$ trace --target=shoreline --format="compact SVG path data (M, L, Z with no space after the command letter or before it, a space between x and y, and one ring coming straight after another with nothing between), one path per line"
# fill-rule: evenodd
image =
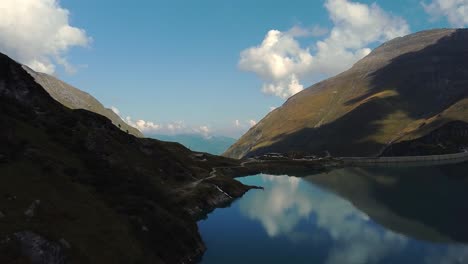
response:
M197 181L197 185L203 183L214 184L210 181L217 180L223 180L228 178L240 185L242 190L233 195L233 190L229 188L217 188L219 192L214 196L208 197L204 204L195 204L195 207L190 208L186 208L186 210L198 226L198 222L207 218L210 213L217 209L229 207L234 202L238 199L243 197L248 191L255 189L263 189L263 187L257 186L244 185L235 178L253 176L262 173L281 175L286 171L290 172L295 171L298 173L309 171L321 172L332 167L321 162L315 162L312 164L307 164L303 162L288 162L243 162L238 166L214 167L212 172L208 177ZM186 261L181 263L199 263L203 258L203 256L207 249L202 237L203 247L197 249L195 255L185 257ZM213 171L217 174L213 176ZM194 186L196 189L198 186Z
M222 178L226 177L233 179L245 188L243 192L237 196L226 197L225 193L231 190L221 190L217 197L209 207L199 210L197 214L193 214L196 223L206 218L212 212L217 209L229 207L236 200L243 197L244 194L253 189L263 189L263 187L245 185L236 180L236 178L252 176L263 173L275 175L286 175L292 173L300 177L309 175L313 172L318 173L339 168L347 167L398 166L428 166L449 164L460 163L468 161L468 152L452 154L427 156L382 157L375 158L369 157L357 157L329 158L318 160L254 160L241 162L240 166L216 167L212 169L221 175L206 177L208 181L218 176ZM202 237L202 242L205 247L196 258L192 258L193 262L189 263L200 263L206 250ZM200 180L205 182L205 179Z
M224 166L215 166L223 163L214 163L210 170L205 171L203 177L198 176L196 180L177 187L173 190L173 206L180 207L181 211L190 225L197 228L192 239L198 240L198 243L194 244L191 253L179 257L178 263L198 263L202 260L207 248L205 243L198 228L198 222L206 218L210 213L219 208L224 208L228 207L239 198L243 197L247 192L253 189L264 189L261 187L244 185L235 178L251 176L262 173L276 175L294 175L300 177L306 176L348 166L353 167L357 163L351 163L345 158L328 158L309 160L304 159L290 160L232 160L231 163ZM379 158L349 158L352 160L379 160ZM468 153L455 154L460 155L468 157ZM423 165L428 166L427 157ZM404 159L408 157L401 157L398 159ZM465 159L457 161L461 163ZM390 158L383 158L387 160Z

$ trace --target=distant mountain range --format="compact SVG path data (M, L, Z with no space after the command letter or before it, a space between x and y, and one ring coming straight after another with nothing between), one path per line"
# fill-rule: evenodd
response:
M224 155L239 158L270 152L286 152L295 151L321 155L327 152L334 156L422 155L457 152L468 145L468 63L468 29L439 29L425 31L394 39L377 48L347 71L327 80L320 82L288 99L283 106L270 113L236 142Z
M220 136L205 137L201 135L193 134L182 134L180 135L149 135L149 137L165 141L177 142L194 151L210 153L210 154L219 155L225 152L229 147L235 143L236 139Z

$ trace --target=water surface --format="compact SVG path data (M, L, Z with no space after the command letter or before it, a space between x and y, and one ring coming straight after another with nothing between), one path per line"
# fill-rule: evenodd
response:
M227 208L214 210L206 219L199 222L200 231L208 249L201 263L212 264L221 263L362 263L468 263L468 189L467 164L414 168L354 168L340 169L327 173L311 175L306 177L259 175L242 178L241 181L246 184L263 186L266 190L253 190Z

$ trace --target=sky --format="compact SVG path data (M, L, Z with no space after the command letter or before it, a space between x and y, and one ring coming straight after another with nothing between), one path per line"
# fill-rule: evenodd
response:
M281 106L287 98L319 81L346 70L380 44L392 38L427 29L445 27L464 27L468 25L468 0L382 0L378 1L326 0L253 1L249 0L201 0L197 1L159 0L120 1L112 0L0 0L0 51L38 71L49 73L94 96L106 106L115 110L124 120L140 129L145 135L192 133L238 137L276 107Z

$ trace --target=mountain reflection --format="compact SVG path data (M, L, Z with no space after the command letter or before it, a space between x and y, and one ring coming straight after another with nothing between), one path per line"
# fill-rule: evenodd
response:
M287 237L293 242L312 241L331 241L326 263L377 263L384 258L389 258L408 247L409 241L418 240L451 245L444 254L432 254L428 252L424 263L462 263L467 260L468 254L466 246L456 244L468 242L468 229L465 225L468 221L468 187L467 164L417 168L347 168L301 178L280 176L261 175L259 184L265 187L265 191L256 191L240 200L239 205L241 214L250 219L259 221L270 238Z
M468 174L468 164L412 168L349 168L336 170L326 174L320 174L308 176L303 180L328 189L348 200L378 223L398 233L417 239L435 242L468 242L468 229L465 225L468 221Z

